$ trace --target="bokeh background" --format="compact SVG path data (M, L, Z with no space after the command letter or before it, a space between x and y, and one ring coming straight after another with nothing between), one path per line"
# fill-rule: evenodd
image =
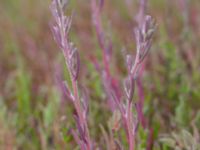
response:
M68 133L69 128L74 126L74 122L72 118L73 108L69 102L65 99L57 82L58 77L62 80L68 80L69 78L63 56L53 39L50 27L52 22L52 18L49 8L50 0L0 0L0 150L11 150L16 149L23 150L78 149L73 139ZM157 23L157 29L150 53L145 63L145 69L141 78L145 101L144 112L149 124L154 130L154 150L161 149L166 146L160 141L161 137L166 134L170 137L172 132L177 134L175 135L182 137L181 130L187 130L194 140L199 140L200 124L200 4L199 0L189 0L186 6L182 5L181 0L149 0L147 12L154 17ZM96 57L101 64L101 51L98 45L91 19L91 12L89 0L70 0L68 8L65 13L70 15L73 11L73 21L70 33L70 37L77 47L81 56L81 74L79 79L82 84L87 87L90 95L90 107L89 122L92 138L98 141L98 145L104 146L100 125L107 129L112 116L107 105L105 93L100 78L91 61L91 57ZM104 3L102 18L106 35L113 41L113 46L111 66L112 72L119 80L126 75L126 71L122 53L122 49L126 49L130 54L135 54L135 42L133 30L136 25L135 17L138 11L138 0L109 0ZM145 131L140 131L141 136L145 135ZM138 96L136 90L135 97L136 102Z

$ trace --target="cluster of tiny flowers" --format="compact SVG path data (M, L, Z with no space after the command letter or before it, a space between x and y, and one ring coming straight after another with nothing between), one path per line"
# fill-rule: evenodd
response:
M62 85L63 91L65 91L65 94L68 99L73 103L75 109L74 118L76 122L76 130L74 129L70 129L71 133L79 146L80 146L81 150L91 150L92 148L92 142L91 142L87 123L88 109L88 97L84 89L79 92L78 82L78 78L80 67L80 62L79 55L77 49L72 42L69 41L69 31L71 26L72 18L64 15L64 11L63 11L68 2L67 0L53 0L51 6L51 11L54 18L54 25L52 26L52 30L54 37L55 40L62 51L65 58L67 67L70 74L70 76L72 84L72 89L70 89L67 85L67 83L63 84ZM80 97L80 93L82 93L81 95Z
M103 66L100 66L95 58L92 59L95 66L100 75L110 106L112 113L117 109L120 113L121 119L121 123L125 131L127 139L129 146L129 150L134 150L137 130L138 126L143 115L141 109L142 106L135 104L133 100L135 85L137 79L143 63L150 49L152 42L152 38L155 31L155 22L151 16L145 16L144 10L146 5L146 0L141 0L141 8L138 17L138 27L134 30L136 42L136 54L135 59L133 56L129 55L126 56L126 63L128 75L124 80L124 84L123 91L120 87L120 82L113 76L110 70L110 66L112 46L112 42L106 38L102 25L101 18L101 13L104 2L103 0L91 0L91 9L93 24L95 28L99 46L102 50ZM65 94L71 101L74 105L76 112L74 116L76 123L77 130L71 130L72 134L82 150L89 150L93 148L92 142L89 135L89 131L87 122L88 110L88 97L86 92L82 91L83 94L80 96L79 94L77 81L79 73L80 65L79 55L77 50L71 42L69 42L69 31L71 24L71 17L65 17L63 10L67 3L67 1L53 0L51 7L51 10L56 24L52 27L53 33L55 40L62 51L63 52L70 75L72 84L72 90L70 90L66 83L63 87ZM135 116L134 112L134 107L137 113ZM122 149L122 146L119 146L119 149Z

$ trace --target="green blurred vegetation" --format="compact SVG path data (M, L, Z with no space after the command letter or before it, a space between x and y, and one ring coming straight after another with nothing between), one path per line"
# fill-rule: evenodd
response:
M17 149L22 150L48 150L79 149L69 133L69 128L74 126L73 115L73 108L67 100L62 98L62 94L59 90L55 81L56 66L59 64L62 70L63 80L68 80L68 75L62 54L57 47L52 37L50 28L51 16L49 9L50 1L28 0L1 0L0 3L0 150L13 150ZM189 23L189 27L185 30L184 20L180 9L177 4L177 1L151 0L149 3L148 11L157 21L158 27L151 51L146 61L146 65L142 80L145 98L145 103L144 110L148 123L153 130L154 136L154 145L153 150L189 149L187 145L194 145L198 148L200 132L200 47L199 38L200 40L200 5L199 0L190 0ZM70 0L68 12L74 11L72 28L70 34L72 40L77 46L81 55L81 72L80 83L87 87L90 95L90 102L89 123L92 138L101 146L106 149L104 138L107 136L120 136L122 143L126 144L124 131L120 129L120 135L111 135L110 122L113 116L108 107L106 101L106 97L102 86L100 77L89 59L92 56L96 56L100 63L102 57L95 36L91 22L90 6L86 2ZM133 36L131 32L136 24L132 18L137 12L137 3L133 0L131 16L124 2L117 0L106 1L103 14L103 19L106 32L113 40L113 56L111 64L113 73L119 79L125 76L126 72L124 67L121 49L125 47L130 53L135 54L135 44ZM139 128L137 140L138 141L137 150L145 150L147 137L149 131ZM176 142L181 143L182 147L174 146ZM137 91L134 99L137 101Z

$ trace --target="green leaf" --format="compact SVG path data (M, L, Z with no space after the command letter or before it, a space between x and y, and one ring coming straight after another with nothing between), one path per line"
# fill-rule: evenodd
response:
M187 126L189 122L190 110L189 105L188 105L186 100L182 98L180 98L178 106L176 107L175 114L175 119L179 125L183 126Z
M160 143L161 142L173 148L176 146L176 141L174 139L167 137L163 137L165 138L160 139Z

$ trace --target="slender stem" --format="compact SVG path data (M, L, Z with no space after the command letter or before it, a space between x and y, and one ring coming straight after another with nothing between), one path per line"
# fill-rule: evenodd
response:
M106 53L107 49L107 45L105 43L105 35L103 31L102 24L100 16L100 10L99 6L97 6L96 0L92 0L91 7L92 7L93 17L95 28L96 31L99 44L102 50L103 63L104 67L105 70L107 75L110 76L109 62L106 56L108 55Z
M153 134L153 128L149 128L149 133L147 141L147 150L152 150L153 146L154 136L153 138L154 134L153 136L154 132Z
M128 134L129 148L129 150L134 150L134 139L133 134L132 131L133 133L132 127L133 129L132 124L133 126L132 122L133 124L132 120L132 116L131 112L132 114L131 108L132 110L131 105L132 107L132 103L130 100L128 103L127 118L126 122L127 120Z
M145 129L146 127L146 120L143 112L144 102L144 98L143 87L141 82L140 75L137 81L138 89L139 101L137 106L138 116L139 119L143 128Z
M103 54L103 61L105 70L108 76L110 76L110 72L108 60L106 57L106 51L104 47Z
M74 97L74 103L78 116L80 117L80 121L85 127L86 132L87 140L89 143L87 143L87 149L90 150L91 148L90 138L89 133L88 126L86 120L83 115L83 111L81 106L79 97L78 92L77 81L72 78L72 74L71 76L72 86L73 87Z

